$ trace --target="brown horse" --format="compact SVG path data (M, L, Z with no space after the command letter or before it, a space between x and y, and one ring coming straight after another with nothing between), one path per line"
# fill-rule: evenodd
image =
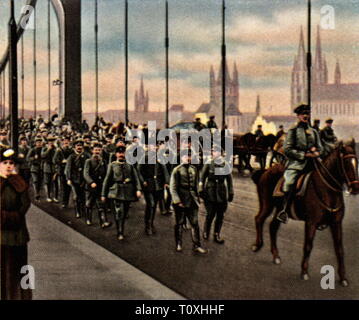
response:
M336 148L322 161L318 160L315 161L315 168L308 183L307 189L305 195L301 198L297 198L294 202L296 213L298 219L305 222L305 235L304 254L301 267L302 269L301 276L303 280L308 280L309 276L308 271L310 254L313 246L313 242L317 229L323 226L329 226L332 234L336 254L338 262L338 273L340 278L340 282L343 286L347 286L348 282L345 276L344 256L342 228L342 223L345 209L344 205L343 188L346 183L349 193L354 194L359 194L358 161L355 150L355 143L354 140L344 145L341 141ZM282 200L273 196L273 192L278 181L284 173L284 166L279 164L265 170L261 170L254 173L252 179L256 183L260 206L259 211L255 218L257 237L256 242L251 249L255 252L259 251L263 245L263 225L267 217L271 214L273 210L280 210L282 205ZM279 227L281 223L274 216L270 224L271 251L273 256L273 261L276 265L281 263L276 241Z

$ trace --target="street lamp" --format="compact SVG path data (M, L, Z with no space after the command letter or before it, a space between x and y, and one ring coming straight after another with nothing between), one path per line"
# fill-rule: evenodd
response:
M57 80L53 80L52 83L53 86L59 86L59 103L58 112L60 115L60 117L62 113L61 112L61 86L63 83L63 81L59 79L55 79Z

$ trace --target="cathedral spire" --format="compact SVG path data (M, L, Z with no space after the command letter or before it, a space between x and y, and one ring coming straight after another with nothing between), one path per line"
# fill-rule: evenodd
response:
M304 40L303 27L301 26L300 34L300 38L298 50L296 65L297 70L305 70L307 69L306 62L306 54Z
M143 98L145 97L144 93L144 89L143 76L141 76L141 80L140 91L140 97Z
M260 95L257 95L256 108L256 114L258 117L261 113L260 99Z
M233 81L237 86L238 84L238 71L236 62L234 62L233 75Z
M337 59L335 71L335 75L334 80L335 78L335 83L336 85L340 85L341 83L341 71L339 62Z

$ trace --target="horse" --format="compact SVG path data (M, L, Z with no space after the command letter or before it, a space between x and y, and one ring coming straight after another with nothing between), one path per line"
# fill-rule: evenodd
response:
M338 264L338 270L341 286L348 286L348 282L345 273L342 224L345 210L343 192L345 184L351 194L359 194L358 161L355 149L355 141L353 140L347 143L340 142L330 154L323 160L314 160L314 169L308 182L307 189L303 197L294 199L294 205L298 220L305 221L305 242L303 252L303 257L301 267L301 277L304 281L309 279L309 259L313 245L314 238L317 230L322 226L329 226L331 231ZM263 247L263 226L266 219L271 214L273 210L280 210L282 205L282 199L272 196L277 183L283 174L285 167L281 164L277 164L266 170L259 170L252 175L252 179L256 185L260 206L259 211L255 218L255 222L257 235L255 244L251 247L253 252L257 252ZM280 264L281 260L277 246L277 235L281 222L276 219L275 213L270 225L271 252L274 264ZM289 218L295 219L291 213Z
M251 150L255 144L256 139L255 135L250 132L242 135L234 135L233 146L233 154L234 156L238 156L239 160L239 164L238 171L245 170L253 171L253 169L250 164Z
M267 135L258 137L255 142L254 146L251 150L251 155L255 155L257 160L260 165L260 167L263 171L265 169L266 165L267 156L269 151L272 151L277 139L276 138L273 134L269 134Z

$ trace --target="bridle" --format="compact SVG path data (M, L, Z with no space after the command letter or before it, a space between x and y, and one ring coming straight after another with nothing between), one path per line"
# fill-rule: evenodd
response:
M341 173L344 177L345 178L345 182L349 189L354 185L359 184L358 172L357 171L358 160L357 156L353 153L348 154L344 155L341 151L339 155L340 163L340 167ZM315 168L324 184L329 188L334 191L339 193L343 191L343 189L342 185L330 172L326 167L321 160L317 159L315 159L314 164ZM355 180L351 181L348 176L346 171L344 161L348 159L353 159L355 162L354 168L355 176ZM333 186L328 180L321 172L318 167L318 164L323 168L326 173L334 183L337 186Z

